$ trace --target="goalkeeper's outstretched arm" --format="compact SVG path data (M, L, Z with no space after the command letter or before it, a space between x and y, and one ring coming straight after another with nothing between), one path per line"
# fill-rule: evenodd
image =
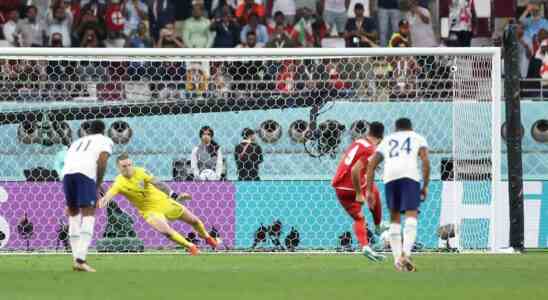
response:
M99 198L98 204L99 208L103 208L107 206L108 204L118 193L116 189L110 188L106 194L100 199Z
M174 191L165 183L156 179L157 178L154 178L149 182L161 191L163 192L175 200L179 201L182 200L190 200L191 198L190 194L184 193L179 194Z

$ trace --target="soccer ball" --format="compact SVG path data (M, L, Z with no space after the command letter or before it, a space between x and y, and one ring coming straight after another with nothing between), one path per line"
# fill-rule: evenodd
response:
M210 169L205 169L201 171L199 175L200 180L207 181L214 180L218 180L217 175L215 171Z

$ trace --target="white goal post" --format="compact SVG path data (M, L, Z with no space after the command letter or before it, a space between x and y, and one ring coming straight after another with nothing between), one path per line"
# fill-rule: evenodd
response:
M426 249L455 248L462 250L494 251L508 246L508 197L501 177L507 165L501 161L501 56L499 48L478 48L403 48L195 49L55 48L0 48L0 252L35 251L64 251L68 248L63 237L66 222L63 212L64 201L58 165L66 145L86 133L86 120L103 119L115 143L114 156L127 151L137 165L142 166L176 190L192 192L195 198L187 206L225 240L227 250L351 250L356 241L346 242L344 233L351 231L350 220L338 205L330 184L339 156L352 139L366 131L368 122L381 121L390 133L398 117L410 117L416 131L426 136L431 147L432 171L431 195L421 208L417 247ZM172 244L146 226L137 213L125 200L120 198L117 205L99 213L93 245L99 251L141 251L175 248ZM205 126L212 128L218 147L205 157L196 156L200 129ZM261 153L238 153L246 128L254 130ZM115 159L110 159L106 180L111 182L116 174ZM191 229L178 223L175 228L191 238ZM382 238L375 238L375 244L382 249Z

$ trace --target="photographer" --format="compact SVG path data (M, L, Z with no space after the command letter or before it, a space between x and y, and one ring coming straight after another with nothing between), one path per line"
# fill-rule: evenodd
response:
M263 155L261 146L256 143L256 136L255 131L249 128L245 128L242 133L243 141L235 147L234 155L238 171L238 179L244 181L260 180L259 173L259 166L263 161Z
M160 32L159 38L157 43L155 47L158 48L184 48L184 45L181 39L175 35L174 30L174 25L173 23L169 23L165 25L165 26Z

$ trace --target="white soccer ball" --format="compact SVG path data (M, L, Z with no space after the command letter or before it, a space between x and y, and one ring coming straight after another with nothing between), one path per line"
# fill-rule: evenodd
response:
M205 169L201 171L199 175L200 180L207 181L214 180L218 180L217 175L215 171L211 169Z

